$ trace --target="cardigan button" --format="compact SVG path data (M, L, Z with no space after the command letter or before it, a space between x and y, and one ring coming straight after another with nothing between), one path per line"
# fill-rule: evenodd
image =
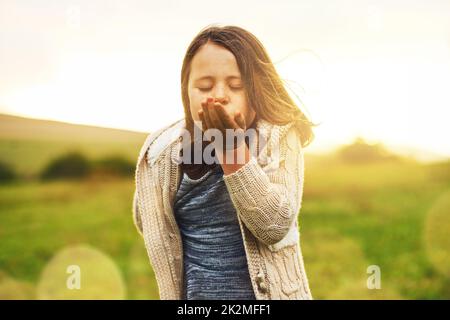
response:
M262 270L260 270L258 274L256 276L256 281L259 282L263 281L264 279L264 275Z
M261 269L255 278L258 288L258 289L261 293L265 293L269 290L267 290L267 286L264 280L264 275Z
M266 293L267 291L267 287L265 283L266 282L260 282L262 283L258 283L258 288L261 293Z

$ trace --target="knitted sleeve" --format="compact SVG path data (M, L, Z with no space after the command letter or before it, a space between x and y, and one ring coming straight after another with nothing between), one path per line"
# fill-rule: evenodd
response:
M136 187L133 198L132 209L132 214L133 222L139 234L143 237L143 232L142 221L138 206L138 202L137 177L137 170L147 151L150 145L155 139L164 129L161 129L148 135L143 145L140 150L136 166L135 174L134 178Z
M141 218L138 210L138 206L137 191L135 191L133 199L132 214L134 224L138 232L142 237L143 235L143 231Z
M272 161L278 161L271 172L263 169L258 163L256 158L252 155L251 160L235 172L224 176L225 183L238 214L246 226L258 240L267 245L272 245L282 240L287 234L298 215L301 205L303 186L304 163L300 137L295 128L291 127L287 133L279 141L279 156Z

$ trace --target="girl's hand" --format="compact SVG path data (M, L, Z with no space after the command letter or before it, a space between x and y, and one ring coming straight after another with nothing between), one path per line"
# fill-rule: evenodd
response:
M214 98L208 98L206 101L201 103L202 109L198 113L203 125L205 130L214 128L219 130L225 134L225 129L240 129L245 130L246 128L245 120L242 114L238 111L232 116L227 112L222 104L218 102L214 102Z
M198 111L199 118L202 122L203 130L205 131L209 129L217 129L221 132L224 139L226 138L226 129L241 130L245 133L246 127L245 119L241 112L237 111L232 115L230 115L222 104L218 102L214 102L214 98L208 98L206 102L202 102L202 110ZM230 144L223 140L223 148L229 149L231 148L233 149L237 147L234 143Z

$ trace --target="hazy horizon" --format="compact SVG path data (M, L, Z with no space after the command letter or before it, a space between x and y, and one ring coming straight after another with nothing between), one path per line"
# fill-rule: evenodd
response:
M373 142L365 141L366 143L373 144L381 143L389 151L400 156L411 157L418 161L426 163L431 162L437 162L450 160L450 158L443 155L434 153L426 150L410 148L402 146L391 146L381 142ZM5 113L0 113L0 116L8 116L17 117L29 120L45 121L56 122L62 124L93 127L108 130L123 130L135 133L144 134L149 134L152 132L133 130L128 129L94 125L90 124L69 122L64 121L40 118L29 117ZM344 145L349 145L355 142L355 140L362 137L355 137L354 139L326 149L315 149L308 146L305 150L306 154L317 155L328 155L334 152Z

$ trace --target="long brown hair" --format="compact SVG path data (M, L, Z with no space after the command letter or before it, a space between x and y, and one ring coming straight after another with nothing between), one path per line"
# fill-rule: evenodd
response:
M184 58L181 73L181 85L182 99L185 115L186 127L192 134L194 123L191 113L188 92L188 85L191 61L198 50L209 41L226 48L235 56L244 84L247 100L255 112L258 119L263 119L275 125L285 125L294 121L300 135L303 148L311 143L314 137L312 126L316 126L305 115L289 95L268 54L260 41L251 33L237 26L223 26L211 25L200 31L190 44Z

